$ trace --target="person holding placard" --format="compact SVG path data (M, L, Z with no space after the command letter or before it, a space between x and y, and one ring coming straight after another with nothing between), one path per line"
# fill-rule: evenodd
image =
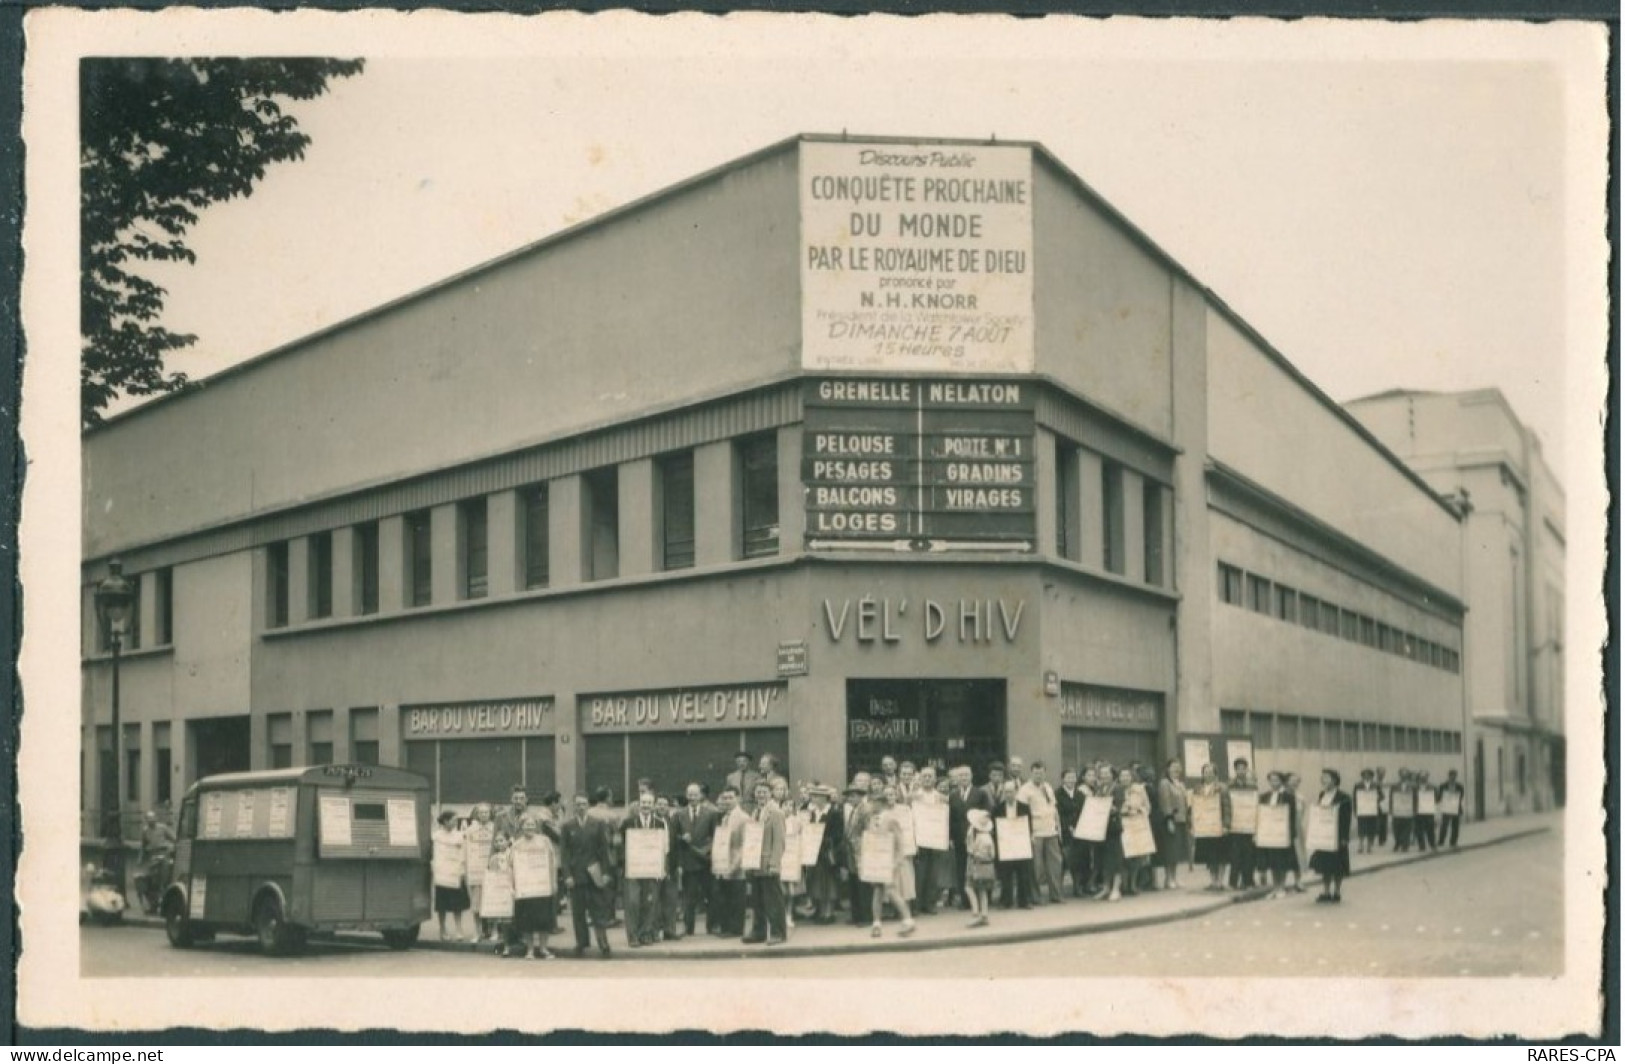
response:
M465 877L474 924L474 933L479 941L491 941L492 935L488 923L480 915L484 878L495 833L489 804L479 803L472 808L470 821L463 828L465 867Z
M1390 808L1395 852L1409 852L1415 816L1416 794L1410 769L1400 769L1399 780L1390 793Z
M897 784L892 784L894 797L890 808L896 809L898 822L902 832L902 845L898 887L899 894L913 907L917 898L915 860L918 850L912 813L912 782L915 770L911 762L904 761L899 764Z
M1280 772L1272 771L1267 776L1267 790L1259 797L1255 843L1259 869L1269 876L1273 888L1269 896L1273 900L1284 896L1286 875L1297 865L1294 841L1297 829L1296 805L1292 795L1285 788L1285 780Z
M842 856L842 867L847 885L849 922L855 927L869 924L869 907L872 891L861 880L859 862L861 837L870 816L868 794L870 775L859 771L847 785L838 814L842 822L842 838L845 850Z
M933 768L921 769L918 777L919 785L910 806L913 817L916 848L915 871L919 914L934 915L939 905L944 903L953 885L949 787L947 781L938 779Z
M554 864L556 857L553 841L556 832L550 823L542 822L535 815L527 815L521 822L521 836L513 843L511 855L514 889L513 929L523 942L528 941L531 959L549 960L555 957L548 948L548 937L555 922L554 899ZM518 956L525 956L523 948Z
M669 831L667 823L655 813L655 796L647 791L639 795L635 811L621 822L620 833L623 842L626 891L625 931L629 947L636 948L657 943L660 932L660 896L665 875Z
M513 915L514 889L510 850L510 838L505 834L496 834L493 838L492 849L487 861L481 896L480 918L492 927L494 938L498 939L493 954L498 957L517 955L522 946L506 944L513 934L510 926Z
M1438 801L1440 816L1440 832L1438 841L1440 845L1448 844L1451 849L1456 849L1458 845L1460 824L1465 797L1465 789L1457 779L1458 773L1453 769L1447 771L1447 780L1438 787Z
M1151 825L1152 809L1147 788L1131 768L1124 768L1119 776L1119 786L1114 794L1119 819L1118 846L1122 855L1120 871L1113 879L1107 901L1118 901L1124 894L1132 896L1141 892L1140 878L1151 856L1156 852L1155 839ZM1108 831L1108 845L1112 841Z
M1372 769L1362 769L1360 781L1352 788L1357 828L1358 846L1357 853L1370 854L1378 839L1381 802L1381 793Z
M1419 852L1438 849L1435 836L1438 792L1430 782L1430 776L1427 770L1420 770L1416 778L1416 813L1413 825L1413 833Z
M1310 810L1311 819L1309 839L1311 869L1322 877L1323 889L1316 902L1341 903L1341 883L1349 873L1349 847L1352 819L1352 800L1340 788L1340 774L1329 768L1322 771L1322 790L1316 803Z
M1061 832L1062 867L1064 875L1071 878L1072 884L1070 895L1074 898L1082 896L1081 856L1084 851L1084 843L1075 837L1074 830L1081 815L1086 796L1078 787L1079 774L1074 768L1064 768L1055 794L1056 810Z
M811 922L824 926L834 922L834 911L839 895L839 870L844 849L843 826L842 818L833 805L838 792L832 787L816 784L809 791L809 802L801 835L801 855L808 899L812 907Z
M804 876L801 849L801 837L804 821L791 799L788 781L780 777L772 784L772 801L780 813L784 826L784 844L780 870L779 881L785 915L786 932L794 932L797 899L804 894Z
M898 805L898 787L875 777L879 787L879 800L860 839L860 877L871 887L871 937L882 936L881 916L887 903L894 907L902 919L899 937L911 936L916 929L908 901L903 892L906 858L904 854L905 827L903 818L912 816L908 808Z
M439 814L432 836L432 869L434 885L433 909L438 918L439 936L442 941L473 941L464 931L463 914L470 909L470 899L467 887L463 832L457 827L457 818L454 811L446 809ZM452 918L456 931L454 935L448 936L448 915Z
M1026 804L1031 812L1034 849L1033 883L1029 884L1029 891L1035 904L1060 904L1063 899L1064 872L1061 843L1061 818L1054 788L1047 782L1047 769L1043 762L1034 760L1027 781L1018 788L1018 799ZM1012 758L1013 767L1020 764Z
M612 850L612 833L609 825L602 819L591 815L589 800L585 794L576 794L573 800L573 816L565 821L561 831L562 845L563 884L568 893L576 946L576 956L583 956L587 948L589 920L601 955L609 956L611 952L607 931L611 919L610 904L606 892L609 882L608 869Z
M1030 808L1018 799L1018 786L1014 779L1003 781L1000 801L994 812L996 859L1002 909L1017 907L1024 910L1032 908L1032 901L1026 886L1033 859Z
M1256 886L1256 861L1255 842L1258 790L1247 760L1239 758L1234 761L1228 792L1230 814L1227 820L1227 841L1230 851L1229 887L1233 890L1247 890Z
M1172 758L1167 762L1164 775L1158 785L1158 808L1164 823L1164 848L1158 852L1164 871L1166 888L1171 890L1180 889L1178 866L1191 859L1191 845L1189 823L1189 793L1185 782L1183 764L1180 758Z
M710 912L712 893L711 852L718 819L717 810L706 799L703 786L697 782L690 782L685 791L686 804L671 818L678 835L678 863L681 874L682 903L684 932L689 936L695 933L697 912Z
M1388 845L1390 806L1388 801L1390 790L1386 782L1387 768L1379 766L1375 769L1379 800L1378 831L1378 845L1385 847Z
M1195 862L1206 867L1211 878L1207 891L1221 891L1225 889L1224 877L1227 864L1228 848L1225 831L1229 813L1228 795L1224 784L1218 780L1213 765L1203 765L1201 781L1190 797Z

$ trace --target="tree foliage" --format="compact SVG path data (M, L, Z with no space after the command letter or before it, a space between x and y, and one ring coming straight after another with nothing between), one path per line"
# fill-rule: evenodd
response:
M310 139L283 105L323 95L331 79L359 74L363 61L308 58L264 59L118 59L84 59L80 65L82 424L92 426L119 392L147 395L175 390L187 384L184 374L164 371L165 355L195 342L196 336L175 333L159 324L166 290L135 271L140 261L196 261L183 238L207 205L250 194L272 163L302 158Z

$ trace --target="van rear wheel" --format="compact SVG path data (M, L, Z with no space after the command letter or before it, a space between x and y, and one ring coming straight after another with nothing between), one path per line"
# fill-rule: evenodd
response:
M278 956L296 952L303 943L303 937L298 930L287 923L279 900L273 895L268 894L260 900L255 909L255 930L262 951L268 955Z

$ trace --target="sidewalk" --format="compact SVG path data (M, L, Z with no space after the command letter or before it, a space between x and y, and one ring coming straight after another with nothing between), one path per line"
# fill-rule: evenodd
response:
M744 945L737 939L714 938L704 932L679 940L631 950L620 926L609 931L614 959L720 960L729 959L821 956L876 952L903 952L1015 943L1110 931L1195 918L1231 905L1262 899L1269 890L1217 893L1205 891L1206 870L1182 870L1185 885L1178 891L1155 891L1117 901L1071 900L1023 911L994 909L987 927L968 928L969 914L959 909L917 918L918 930L910 938L898 938L898 921L886 922L881 939L872 938L868 929L841 923L832 926L798 925L787 942L779 946ZM1463 825L1461 846L1455 851L1395 854L1390 848L1367 856L1352 855L1352 877L1422 861L1447 859L1456 854L1561 828L1561 812L1548 812ZM416 949L474 953L475 944L438 941L435 921L425 922ZM574 945L568 914L561 914L565 934L549 940L554 953L566 952ZM162 920L128 912L127 925L162 928ZM1315 878L1305 878L1306 889L1314 890Z
M898 938L898 921L886 922L881 939L872 938L868 928L839 923L831 926L798 924L787 942L778 946L744 945L737 939L714 938L702 931L691 937L636 949L627 948L624 930L618 926L609 932L614 959L720 960L725 959L824 956L856 953L921 951L994 944L1006 944L1118 930L1198 917L1231 905L1262 899L1269 889L1216 893L1204 890L1208 877L1205 869L1182 870L1182 890L1154 891L1116 901L1070 900L1025 911L994 909L987 927L968 928L969 914L959 909L917 918L918 930L910 938ZM1561 826L1561 813L1544 813L1464 825L1462 843L1456 851L1396 854L1390 849L1364 856L1352 855L1353 877L1426 860L1447 860L1451 855L1557 829ZM425 923L417 949L473 952L472 944L437 941L436 924ZM556 954L570 950L574 943L567 913L560 920L566 934L552 937L548 945ZM1314 890L1317 879L1308 876L1305 889Z

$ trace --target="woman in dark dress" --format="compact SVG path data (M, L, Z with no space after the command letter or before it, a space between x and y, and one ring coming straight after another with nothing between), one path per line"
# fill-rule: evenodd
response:
M1286 875L1297 870L1297 864L1294 843L1298 827L1296 805L1293 794L1285 788L1285 777L1280 772L1272 771L1267 775L1267 789L1260 799L1260 807L1283 808L1287 811L1288 832L1284 840L1267 840L1261 829L1257 837L1257 868L1269 876L1272 888L1269 898L1278 899L1284 895ZM1266 845L1266 841L1283 841L1284 845Z
M1206 866L1210 877L1210 882L1206 889L1210 891L1223 890L1228 854L1227 839L1222 834L1215 836L1196 837L1194 841L1194 863ZM1208 802L1217 797L1221 804L1221 818L1224 826L1228 828L1229 814L1229 800L1223 783L1218 780L1211 764L1203 765L1201 780L1193 792L1194 797Z
M1341 882L1349 874L1350 862L1349 851L1353 805L1349 795L1340 789L1340 774L1332 769L1324 769L1321 776L1322 790L1316 803L1319 808L1333 810L1337 824L1337 846L1335 850L1316 850L1310 857L1310 868L1322 877L1323 885L1322 893L1316 900L1321 903L1339 903L1341 899Z

